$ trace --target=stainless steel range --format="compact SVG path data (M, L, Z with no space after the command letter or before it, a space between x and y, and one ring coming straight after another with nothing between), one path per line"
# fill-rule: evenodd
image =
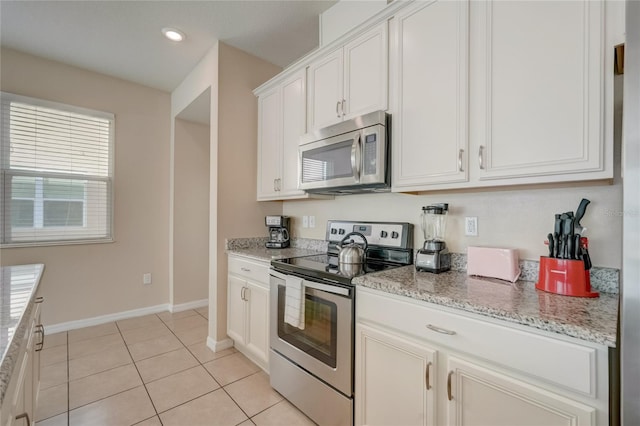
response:
M355 276L411 264L413 257L413 225L408 223L328 221L325 241L329 242L327 254L275 260L271 261L270 284L270 368L271 386L316 422L322 425L353 425L354 320L355 290L351 282ZM340 249L346 244L345 237L366 246L365 259L361 265L344 265L339 262Z

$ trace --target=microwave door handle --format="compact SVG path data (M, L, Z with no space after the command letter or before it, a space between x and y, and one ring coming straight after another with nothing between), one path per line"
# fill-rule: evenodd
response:
M360 181L361 152L360 132L358 132L354 138L351 154L351 161L352 169L356 182Z

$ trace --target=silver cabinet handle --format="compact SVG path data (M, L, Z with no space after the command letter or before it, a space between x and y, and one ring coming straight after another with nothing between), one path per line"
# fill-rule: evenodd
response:
M241 300L246 301L245 297L244 296L244 292L245 294L246 287L242 287L241 292Z
M425 379L426 385L426 389L429 390L431 389L430 380L430 368L432 364L433 363L429 362L428 363L426 367Z
M454 331L448 330L431 324L427 324L429 325L426 325L426 328L439 333L444 334L450 335L454 335L457 333Z
M276 182L277 179L273 179L273 188L274 192L277 191Z
M19 420L25 417L27 426L30 426L31 424L30 419L28 413L25 412L25 413L20 414L15 417L16 420Z
M459 151L458 160L458 166L459 172L463 172L463 157L464 149L460 149Z
M452 380L452 376L454 373L454 371L450 371L448 374L447 385L447 393L448 399L450 402L453 398L452 391L452 383L451 385Z
M37 304L43 303L44 299L44 297L40 296L38 297L36 297L35 302Z
M38 324L37 326L36 324L36 332L40 333L41 337L41 341L36 345L40 346L35 348L35 351L38 352L42 351L43 347L44 347L45 335L45 329L43 325L42 324Z
M479 148L478 159L479 163L479 167L482 171L483 170L485 169L484 162L484 146L481 145Z
M337 101L336 106L336 114L339 119L341 116L341 115L338 109L339 109L339 107L341 103L341 101Z
M343 117L346 115L345 110L345 105L346 101L344 98L341 103L342 118Z
M277 183L277 191L281 191L281 178L278 178L277 181L278 185Z
M241 267L241 270L244 272L251 272L251 269L243 267Z

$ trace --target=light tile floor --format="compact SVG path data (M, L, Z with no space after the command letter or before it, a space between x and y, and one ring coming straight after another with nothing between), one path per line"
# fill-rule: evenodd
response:
M144 316L47 336L41 356L41 387L36 416L37 426L84 425L126 426L131 425L150 426L154 425L177 426L220 425L313 425L313 422L270 387L268 375L234 348L215 353L206 346L208 307L171 314L169 312Z

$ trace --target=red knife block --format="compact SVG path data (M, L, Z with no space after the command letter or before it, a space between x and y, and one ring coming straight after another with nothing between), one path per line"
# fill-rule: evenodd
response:
M594 298L599 296L599 292L591 292L590 277L590 273L585 269L583 260L573 260L553 258L541 256L540 261L539 279L536 288L540 290L552 293L569 296Z

